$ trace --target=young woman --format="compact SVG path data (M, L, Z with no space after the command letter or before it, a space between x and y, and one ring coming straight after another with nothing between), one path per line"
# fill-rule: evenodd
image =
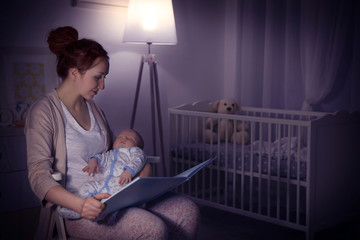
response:
M47 40L50 49L57 57L57 73L62 80L62 84L57 88L32 105L26 118L25 131L27 145L28 171L31 188L42 203L41 216L37 236L40 239L50 238L49 232L51 213L51 208L57 205L71 209L79 213L83 217L79 220L65 220L67 233L70 237L85 239L191 239L195 238L199 215L198 207L188 199L177 195L167 195L148 204L146 209L134 207L117 212L115 222L112 215L112 221L100 223L93 221L105 207L100 200L110 196L106 193L100 193L86 199L79 197L73 193L85 182L91 180L91 175L81 172L88 155L102 153L110 149L112 145L113 136L104 114L92 99L99 91L105 89L105 78L109 70L109 58L107 53L99 43L88 39L78 39L78 31L71 27L60 27L50 32ZM59 183L52 178L52 172L60 172L63 180ZM145 165L140 175L146 176L150 174L149 165Z

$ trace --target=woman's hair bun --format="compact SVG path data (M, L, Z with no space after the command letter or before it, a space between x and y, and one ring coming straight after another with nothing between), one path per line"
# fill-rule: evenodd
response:
M47 40L48 46L49 44L49 49L59 58L65 47L66 46L71 43L77 40L78 40L78 31L74 28L70 26L63 26L65 27L60 27L53 30L49 33Z

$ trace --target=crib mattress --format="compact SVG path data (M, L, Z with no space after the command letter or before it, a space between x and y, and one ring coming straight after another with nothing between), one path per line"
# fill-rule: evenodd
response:
M259 169L261 169L260 173L266 175L269 173L273 176L278 176L279 172L281 177L295 179L300 175L300 180L306 180L306 163L307 147L299 148L298 149L296 144L291 144L292 146L288 147L287 144L280 144L276 142L269 144L266 142L255 141L252 145L244 145L228 143L212 144L202 143L179 144L176 146L171 148L172 157L181 158L193 161L203 161L211 157L217 156L218 160L214 161L214 165L220 164L221 167L225 167L228 169L234 169L234 164L237 171L242 171L259 173ZM295 138L293 142L297 142Z

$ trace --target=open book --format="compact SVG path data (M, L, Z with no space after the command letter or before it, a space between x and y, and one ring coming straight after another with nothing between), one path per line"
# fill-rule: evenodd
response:
M106 207L96 220L100 220L107 215L112 212L120 209L132 206L137 206L152 200L175 188L181 184L187 181L199 171L214 160L216 158L211 158L173 177L138 177L134 179L122 189L117 192L110 197L101 201L106 205Z

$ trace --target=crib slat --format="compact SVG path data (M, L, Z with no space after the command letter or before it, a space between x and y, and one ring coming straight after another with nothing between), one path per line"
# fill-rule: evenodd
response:
M186 134L187 138L186 143L188 147L188 152L189 156L192 156L192 149L191 134L193 130L191 128L191 121L193 116L188 116L187 119L186 126L187 132ZM189 181L185 184L183 184L185 188L187 184L187 188L188 188L187 190L188 194L192 195L191 182L192 181ZM190 169L192 166L192 161L194 161L191 157L190 158L187 165L186 169L183 170Z
M255 211L253 209L253 199L254 189L253 185L254 173L253 167L254 161L253 163L253 158L250 158L250 190L249 196L250 198L250 202L249 211L251 212ZM242 146L242 157L241 155L242 161L245 161L245 156L244 143ZM243 120L241 123L244 124ZM243 137L242 135L242 139L244 139ZM261 172L260 170L259 173Z
M203 129L202 133L203 137L202 140L203 138L202 149L203 149L202 154L202 158L204 161L205 157L205 150L204 152L205 146L205 117L203 117L202 120L202 129ZM206 174L205 176L206 172L204 170L202 173L202 199L206 200L205 199L205 188L206 178ZM212 171L212 167L210 165L209 170L210 168L210 172ZM210 188L210 193L209 193L211 196L211 190Z
M300 178L301 156L301 147L302 131L300 131L300 127L298 124L296 127L298 137L297 142L297 170L296 174L297 178L296 191L296 223L299 224L300 224L300 197L301 177Z
M262 188L262 183L263 175L262 171L263 167L263 162L261 161L259 161L259 168L258 187L258 213L261 214L262 210ZM251 135L250 139L255 139L255 124L257 123L251 122L250 126L251 126ZM252 143L250 146L250 162L254 162L254 147Z
M289 123L288 125L284 125L284 128L286 128L286 132L285 130L284 135L285 136L287 132L287 162L286 185L286 192L287 190L286 199L286 221L290 221L290 187L291 169L291 141L292 135L291 126Z
M241 209L244 210L245 195L244 191L245 183L244 185L245 177L245 165L243 155L241 155L241 183L240 183L241 185L240 192Z
M221 169L220 168L221 166L220 161L218 161L216 175L217 187L216 198L217 203L220 203L221 190L220 181L220 173ZM220 152L221 154L220 148L220 144L217 144L217 151L216 149L218 159L221 159ZM220 134L217 134L217 142L220 143ZM218 124L221 120L220 117L219 119L218 117Z
M233 151L232 162L233 166L232 177L232 183L233 181L232 188L232 206L235 207L236 207L236 202L237 198L236 191L237 187L236 174L237 170L236 157L236 142L235 135L234 133L233 144ZM234 126L238 125L237 124L237 120L234 121Z
M198 116L192 116L191 126L189 126L189 128L191 132L191 139L194 139L194 142L195 146L193 150L194 154L194 162L193 164L195 165L199 163L197 149L200 147L199 144L198 134L197 133L199 132L198 125L197 120L198 122ZM197 189L198 175L195 175L193 179L193 181L189 181L191 188L192 193L193 191L193 196L197 197Z
M310 222L310 208L307 206L310 206L310 188L309 184L311 181L311 164L313 164L312 162L308 161L306 167L306 208L306 219L305 226L309 226ZM307 142L308 146L311 146L311 131L310 127L308 128L307 129ZM307 160L309 160L311 155L311 148L308 148L307 155Z
M213 169L215 168L211 167L209 176L210 188L210 201L213 202L213 171ZM213 154L213 137L212 134L210 137L210 141L209 146L210 144L209 150L211 157ZM213 118L211 118L210 121L210 129L213 129L214 125L213 127ZM217 165L220 160L221 159L217 158Z
M271 163L270 154L270 148L269 148L267 153L268 155L267 174L268 180L267 178L268 187L268 191L267 208L267 213L270 218L271 215L271 201L272 203L271 194L271 173L270 175L271 170L270 161ZM267 137L271 136L271 130L270 123L265 124L265 123L263 124L267 125L268 135ZM261 145L261 142L266 142L266 139L262 138L260 143ZM260 153L259 159L262 159L262 157Z
M281 201L280 196L280 163L281 165L280 158L280 154L277 154L276 158L277 164L277 177L276 186L277 190L276 191L276 196L277 200L276 201L276 218L280 219L280 210L281 206L280 205ZM280 125L278 124L275 125L275 130L277 135L275 139L281 139L279 138L280 134ZM280 149L280 141L278 141L277 146L278 152ZM269 144L271 143L270 141Z
M177 160L179 159L178 146L179 145L178 142L178 138L179 134L178 132L180 128L176 127L179 125L178 121L179 115L175 115L174 118L175 116L175 126L176 126L174 130L175 130L175 134L174 132L175 138L175 144L174 142L175 148L175 173L173 174L178 174L176 173L180 172L178 168L178 162Z

